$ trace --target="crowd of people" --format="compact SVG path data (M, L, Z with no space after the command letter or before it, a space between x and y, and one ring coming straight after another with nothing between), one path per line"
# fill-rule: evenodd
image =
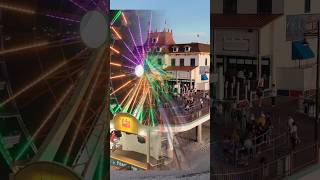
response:
M173 97L182 102L185 111L190 112L197 106L200 106L201 110L204 106L205 99L206 100L210 100L210 98L208 92L204 91L200 91L195 87L194 87L188 83L187 84L183 84L180 88L180 91L174 90L173 93Z
M253 113L247 118L242 112L243 116L242 118L241 115L235 116L236 119L241 118L240 122L241 121L245 120L245 126L241 128L237 128L234 132L232 136L225 136L223 142L223 148L224 152L234 155L239 159L244 158L251 158L255 151L258 155L262 145L268 142L271 137L272 128L273 128L271 120L271 115L268 113L261 112L257 118Z

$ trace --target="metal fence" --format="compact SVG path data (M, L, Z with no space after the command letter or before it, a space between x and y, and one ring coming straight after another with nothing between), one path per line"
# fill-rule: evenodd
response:
M216 168L212 169L211 178L215 180L265 180L280 179L284 177L289 176L297 172L302 169L314 164L318 162L319 154L319 148L318 144L312 144L310 145L280 157L268 163L260 164L255 168L250 169L234 170L222 169Z

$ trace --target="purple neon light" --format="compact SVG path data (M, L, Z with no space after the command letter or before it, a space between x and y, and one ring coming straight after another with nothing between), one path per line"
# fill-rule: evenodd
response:
M147 37L147 41L148 51L150 48L150 37L151 31L152 17L152 12L150 12L149 28Z
M133 36L130 28L128 26L128 30L130 34L130 35L135 47L136 51L137 51L140 58L140 62L141 64L143 60L139 51L136 44L135 40Z
M139 65L138 64L126 56L122 54L122 58L123 57L129 61L135 64L135 65Z
M140 17L138 15L138 21L140 36L141 46L142 52L142 56L143 60L141 61L144 61L145 55L145 53L143 41L141 29Z
M82 10L86 12L89 11L87 9L80 5L80 2L77 2L73 0L69 0L69 2L73 3L73 4Z
M45 16L53 18L67 21L80 23L80 21L71 19L69 18L61 17L53 15L47 14L45 14Z

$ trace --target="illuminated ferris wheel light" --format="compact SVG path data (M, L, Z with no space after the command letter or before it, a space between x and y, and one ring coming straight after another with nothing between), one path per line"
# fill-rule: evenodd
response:
M142 65L137 65L135 68L135 74L137 77L141 77L144 73L144 69Z

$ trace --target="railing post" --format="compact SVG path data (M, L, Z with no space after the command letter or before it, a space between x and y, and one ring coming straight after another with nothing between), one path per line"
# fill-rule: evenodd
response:
M227 80L225 83L225 98L228 98L228 88L229 82Z
M245 85L245 99L248 100L248 87L249 86Z
M240 97L240 82L237 82L237 90L236 88L237 92L237 95L236 93L237 99L237 103L238 103L240 99L239 95Z
M233 99L234 95L234 83L231 83L231 96Z

